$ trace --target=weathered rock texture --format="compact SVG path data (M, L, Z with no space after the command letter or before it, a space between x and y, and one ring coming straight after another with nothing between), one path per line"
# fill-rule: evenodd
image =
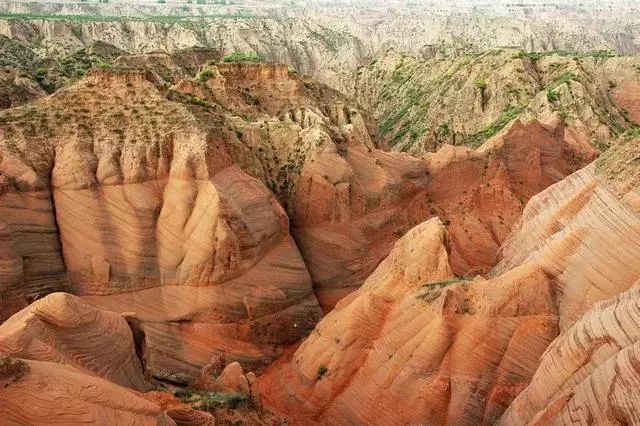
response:
M70 366L49 362L5 358L0 358L0 411L3 423L9 425L49 425L53 422L61 424L130 424L170 426L175 424L157 405L145 399L138 393L89 374L85 374Z
M3 323L0 327L0 356L19 358L69 365L87 374L96 375L116 384L141 391L148 387L140 358L143 354L138 354L131 329L124 317L113 312L102 311L95 309L79 298L65 293L54 293L32 304Z
M637 325L639 312L640 287L636 286L624 293L595 305L551 344L543 356L539 367L530 384L515 400L501 419L502 424L528 423L537 424L573 424L577 422L595 424L632 424L639 421L637 400L640 396L638 358L640 339Z
M262 389L271 407L295 417L302 423L383 423L476 424L496 422L518 394L527 387L537 368L540 377L505 418L506 425L534 416L549 404L554 413L560 410L574 386L572 380L558 392L553 383L562 383L562 375L546 379L552 368L569 377L571 365L582 366L580 359L593 360L595 366L604 359L590 351L586 345L598 345L599 336L607 330L585 333L576 358L572 349L566 350L562 339L572 342L571 325L598 301L606 300L630 288L640 277L639 249L640 217L618 198L595 173L593 165L574 174L537 195L529 203L513 235L505 243L502 262L492 270L489 281L477 276L473 281L454 279L449 264L444 227L435 219L417 226L398 242L390 254L357 292L340 301L290 359L279 362L261 380ZM593 406L588 382L575 389L575 399L563 412L583 403L592 408L594 418L611 419L615 414L615 396L607 396L614 413ZM593 387L612 382L613 365L593 376ZM619 347L605 337L602 344L611 351ZM622 412L634 417L628 403L621 402ZM633 367L621 376L636 380ZM579 370L581 378L591 370ZM564 356L568 364L557 365ZM559 333L561 337L547 350ZM593 321L605 320L596 314Z
M97 41L105 42L132 53L142 53L160 50L173 51L195 46L207 46L228 52L239 51L259 52L272 61L290 64L302 73L308 74L347 93L353 93L353 73L358 67L366 64L390 47L416 55L432 56L436 52L449 56L481 51L502 46L514 46L533 51L560 49L581 51L610 50L626 54L640 53L638 8L632 1L611 3L580 3L555 2L535 5L510 3L490 4L440 2L427 5L381 2L351 5L302 3L295 7L288 2L246 2L248 7L238 2L231 6L221 6L179 3L155 5L115 1L97 8L90 3L59 4L39 2L6 2L0 4L1 11L23 13L27 16L4 16L0 23L0 33L13 39L34 42L35 53L79 50ZM198 17L184 19L184 15Z
M404 154L359 148L348 148L343 154L330 145L307 160L297 187L293 220L293 230L311 274L317 294L325 309L332 307L338 300L356 289L388 253L395 241L413 226L432 217L440 216L449 228L452 269L459 276L488 271L499 259L499 250L530 197L591 161L596 153L586 142L575 139L558 120L544 125L538 122L522 123L517 121L504 132L476 151L463 147L445 146L438 152L418 160Z
M120 312L132 312L146 335L149 368L158 376L171 376L173 372L196 373L216 350L250 364L259 365L277 356L282 347L298 340L315 324L320 314L306 267L289 233L286 213L269 190L234 164L226 141L236 135L224 126L224 115L215 115L214 106L199 109L166 98L183 96L177 91L161 92L150 72L102 72L95 72L76 85L26 107L6 111L0 133L2 185L0 207L7 213L2 216L2 292L10 298L25 299L65 288L83 297L92 305Z

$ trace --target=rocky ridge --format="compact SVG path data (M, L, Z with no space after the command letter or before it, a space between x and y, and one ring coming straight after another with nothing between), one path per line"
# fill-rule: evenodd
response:
M130 53L147 53L157 50L172 52L193 46L208 47L227 52L239 51L260 53L270 61L291 64L298 72L307 74L348 94L354 93L353 73L360 66L365 65L391 47L419 56L429 57L435 53L451 55L482 52L494 48L510 46L530 51L546 51L560 49L578 51L607 50L629 55L640 52L640 41L633 35L638 33L636 5L624 3L613 6L555 4L545 8L511 6L500 9L459 5L444 5L433 7L377 7L319 6L311 5L276 7L269 3L254 4L247 6L208 6L206 10L185 4L186 10L170 5L146 5L146 10L131 10L135 5L117 3L96 7L90 4L64 4L56 9L54 4L4 2L0 11L0 33L13 39L30 42L37 41L31 48L40 56L63 53L68 54L99 41L107 43Z
M306 424L340 422L404 424L414 422L475 424L498 422L506 409L502 422L509 424L523 420L567 422L569 410L582 413L583 419L631 419L638 408L618 398L623 392L635 392L636 369L619 366L624 372L612 373L615 368L633 357L633 335L625 335L623 330L633 324L634 289L609 302L602 302L632 288L640 276L637 261L640 217L616 196L591 165L533 197L505 245L502 260L486 278L463 280L454 277L449 265L444 226L436 218L417 226L398 242L390 254L357 292L342 300L289 359L275 364L261 380L262 390L274 408ZM599 384L611 384L603 405L592 397ZM616 321L606 321L612 308L624 316ZM615 377L629 378L617 386ZM616 336L626 336L618 345ZM581 367L590 362L594 369Z

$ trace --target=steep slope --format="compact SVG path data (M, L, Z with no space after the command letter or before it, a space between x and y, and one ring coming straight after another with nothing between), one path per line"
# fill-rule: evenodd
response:
M445 231L435 219L422 224L407 234L357 292L342 300L290 358L279 361L261 380L262 389L273 408L296 418L302 423L446 423L467 424L494 423L531 380L540 363L537 380L503 421L508 424L531 418L548 405L555 414L571 396L572 381L558 391L552 386L572 374L571 365L592 359L588 344L598 346L598 337L590 333L586 344L578 346L579 354L562 350L568 345L575 346L572 325L595 304L630 289L640 278L640 239L640 217L611 190L592 164L531 198L517 227L504 246L503 259L490 273L488 281L481 277L468 281L452 278L445 243ZM575 388L575 399L566 409L582 404L594 408L587 383ZM604 384L612 381L610 364L593 378ZM632 160L627 165L634 177L638 167ZM593 321L602 321L598 306ZM552 367L562 371L562 376L553 376ZM546 348L560 334L559 340L545 353ZM617 346L605 343L605 347L617 352ZM593 357L594 369L603 358ZM633 368L627 372L631 381L635 377ZM589 371L580 369L580 379Z
M459 276L486 272L499 261L499 249L529 198L591 161L596 153L586 144L573 139L559 121L543 124L537 122L523 123L517 121L504 132L476 151L462 147L445 146L438 152L418 160L404 154L350 147L341 153L329 146L306 161L298 187L292 224L292 231L300 247L313 279L316 293L326 311L341 298L357 289L378 264L389 252L395 241L416 224L435 216L441 217L448 227L451 263L454 273Z
M640 420L636 401L640 395L638 361L639 340L637 324L638 320L638 301L640 297L640 288L637 283L633 288L615 297L596 304L588 311L570 328L553 342L544 354L539 367L530 384L516 399L501 419L502 424L524 423L567 424L578 422L605 424L621 423L631 424Z
M638 88L640 87L640 57L614 57L606 52L580 53L560 51L543 54L530 54L514 49L496 49L481 54L452 58L438 56L428 59L417 59L391 50L373 63L359 70L356 82L356 98L363 106L371 111L379 123L378 137L394 150L405 151L416 155L435 150L444 143L476 147L500 131L515 118L547 120L554 114L562 117L577 139L587 139L596 149L605 150L624 130L637 123Z
M159 90L149 72L95 72L76 85L28 106L5 111L1 117L2 174L3 244L3 304L65 289L86 297L91 304L117 311L136 313L147 336L148 365L155 375L166 376L174 372L195 373L216 350L258 366L276 356L283 347L302 337L320 316L306 268L288 232L288 219L282 207L264 185L242 171L232 160L224 140L236 137L225 125L226 118L212 106L207 108L168 100L166 96L181 96L179 92Z
M262 380L262 390L276 409L281 410L304 423L340 424L361 423L405 424L414 422L476 424L497 419L511 399L524 387L535 370L537 359L557 333L552 284L541 271L531 268L514 272L500 281L488 282L481 279L468 283L454 278L449 267L445 244L445 229L436 218L416 227L398 242L391 253L358 291L340 302L296 352L290 362L272 369Z
M639 292L638 282L628 290L617 294L620 289L628 288L640 274L636 251L638 244L634 236L639 226L632 220L627 227L615 230L631 238L625 246L613 246L604 252L590 253L582 257L591 264L595 255L611 260L609 265L599 265L596 273L606 275L608 282L604 285L593 285L592 270L586 264L576 272L585 274L587 287L578 289L566 287L567 299L573 299L572 305L580 307L570 318L577 318L550 346L541 358L540 365L530 384L516 399L501 419L504 424L519 422L567 424L577 421L604 423L632 423L638 420L637 406L634 402L638 389L637 349L638 345L637 323ZM613 187L615 194L623 199L631 209L638 213L637 195L639 188L640 165L638 158L639 138L628 135L616 143L597 163L596 174ZM583 242L594 246L600 240L611 238L611 231ZM571 206L595 203L582 193ZM584 230L594 221L589 217L582 221ZM617 215L611 219L617 222L625 216ZM609 194L595 193L597 197L610 197ZM574 236L581 229L573 229ZM602 301L591 306L593 300ZM550 220L558 220L557 216Z

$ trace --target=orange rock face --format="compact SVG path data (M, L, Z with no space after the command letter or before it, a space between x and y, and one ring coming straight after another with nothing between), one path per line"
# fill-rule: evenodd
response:
M85 374L70 366L40 361L29 361L12 358L0 358L0 408L3 424L14 425L49 425L53 421L62 424L130 424L170 426L175 424L157 405L145 399L138 393L89 374Z
M262 380L262 390L275 409L297 417L302 421L398 424L426 422L432 424L491 421L497 419L508 403L527 383L535 369L538 358L557 333L551 286L542 272L532 269L518 270L498 282L488 282L481 279L468 283L453 279L445 245L445 228L436 218L416 227L400 240L389 255L359 290L341 301L296 352L290 363L274 367Z
M66 112L72 125L61 128L44 127L37 132L43 144L35 146L20 129L31 121L19 111L6 117L0 140L3 147L1 169L5 185L0 193L0 206L4 211L1 244L8 248L1 253L0 274L9 278L0 282L0 290L21 299L59 289L71 291L98 308L129 314L137 319L145 336L147 367L158 377L196 374L213 353L221 353L252 366L260 366L277 356L283 348L307 333L321 316L307 269L289 233L287 214L267 188L234 164L223 138L202 123L184 105L167 100L145 73L130 72L117 74L95 73L75 86L41 101L38 107L42 114L82 102L85 108ZM161 121L141 110L153 110L166 118ZM101 94L98 105L95 94Z
M540 365L530 384L515 400L501 419L502 424L526 423L539 424L574 424L578 422L596 424L631 424L637 421L639 413L637 403L640 397L639 378L640 336L637 326L639 312L640 288L637 284L631 289L615 297L596 304L590 309L564 333L556 339L543 355Z
M445 146L439 152L428 155L421 161L407 155L351 147L343 153L330 146L317 153L307 161L297 188L292 232L298 242L313 279L316 293L326 312L343 297L356 289L388 253L395 241L411 227L434 216L441 217L448 226L451 264L455 274L459 276L486 272L499 261L499 247L505 240L529 198L596 158L594 150L586 144L571 138L560 123L545 125L536 122L525 124L516 122L511 128L475 151L468 148Z
M445 246L445 229L434 220L419 225L402 238L359 290L341 301L299 348L290 361L277 363L261 380L263 394L268 396L268 406L297 418L302 423L375 423L394 424L495 423L523 389L522 399L504 420L507 425L537 415L547 407L567 413L574 407L594 400L587 385L567 408L572 384L555 391L552 383L565 383L561 378L571 373L570 365L582 366L582 358L589 360L593 352L580 342L578 358L574 360L576 338L567 337L572 324L591 306L630 288L640 277L639 248L640 218L615 196L594 173L593 165L554 185L531 199L516 230L504 245L503 260L491 272L489 281L479 277L469 282L453 279ZM599 348L599 336L585 330L582 339ZM610 384L612 367L607 367L596 380ZM529 392L527 387L537 369L540 380ZM562 371L558 378L547 380L550 368ZM595 418L609 419L609 415L592 407ZM573 343L571 348L562 345L564 339ZM607 347L620 347L605 339ZM635 369L630 369L627 377L635 377ZM569 364L559 364L564 356ZM590 370L580 370L580 378Z
M19 358L70 365L85 373L99 376L116 384L141 391L145 390L148 386L144 376L143 366L136 351L132 331L124 318L116 313L97 310L75 296L63 293L54 293L34 303L12 317L0 326L0 356Z

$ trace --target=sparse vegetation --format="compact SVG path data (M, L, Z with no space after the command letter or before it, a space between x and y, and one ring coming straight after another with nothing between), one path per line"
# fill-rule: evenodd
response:
M492 124L483 130L465 139L465 145L476 148L483 144L487 140L499 133L507 124L521 115L525 108L524 107L508 106Z
M575 73L571 72L566 72L554 79L549 88L552 90L564 84L569 84L573 81L577 81L580 79L579 78Z
M205 107L209 107L209 103L201 98L197 96L193 95L190 95L187 99L189 103Z
M266 59L261 54L254 52L246 52L236 51L226 56L221 60L224 62L262 62Z
M212 77L215 76L215 72L210 68L209 67L205 67L196 75L196 80L203 83L205 82Z
M187 389L182 389L175 392L174 395L183 402L189 404L195 408L201 410L210 411L220 407L227 407L233 409L237 408L244 404L248 403L249 399L248 395L237 393L228 394L226 393L198 391Z
M344 35L334 30L324 27L322 31L311 31L310 36L316 39L322 43L330 52L336 53L341 46L345 44L346 40Z
M424 287L444 288L445 287L454 284L464 283L468 283L470 279L463 277L458 277L460 278L456 278L445 280L433 282L429 282L422 285Z
M438 128L436 132L439 137L444 137L442 138L449 136L451 133L451 131L448 123L442 123Z
M574 59L595 58L600 59L618 56L614 53L606 50L599 50L588 52L580 52L564 50L551 50L553 51L539 52L531 52L521 51L516 54L514 58L527 58L535 63L540 59L544 57L553 56L569 57Z
M483 79L477 78L474 82L474 86L483 91L486 89L487 85L485 80Z
M328 367L325 365L323 364L318 367L317 376L317 380L319 380L329 372Z
M560 97L559 93L551 89L548 89L547 92L547 98L549 102L557 102L560 98Z

